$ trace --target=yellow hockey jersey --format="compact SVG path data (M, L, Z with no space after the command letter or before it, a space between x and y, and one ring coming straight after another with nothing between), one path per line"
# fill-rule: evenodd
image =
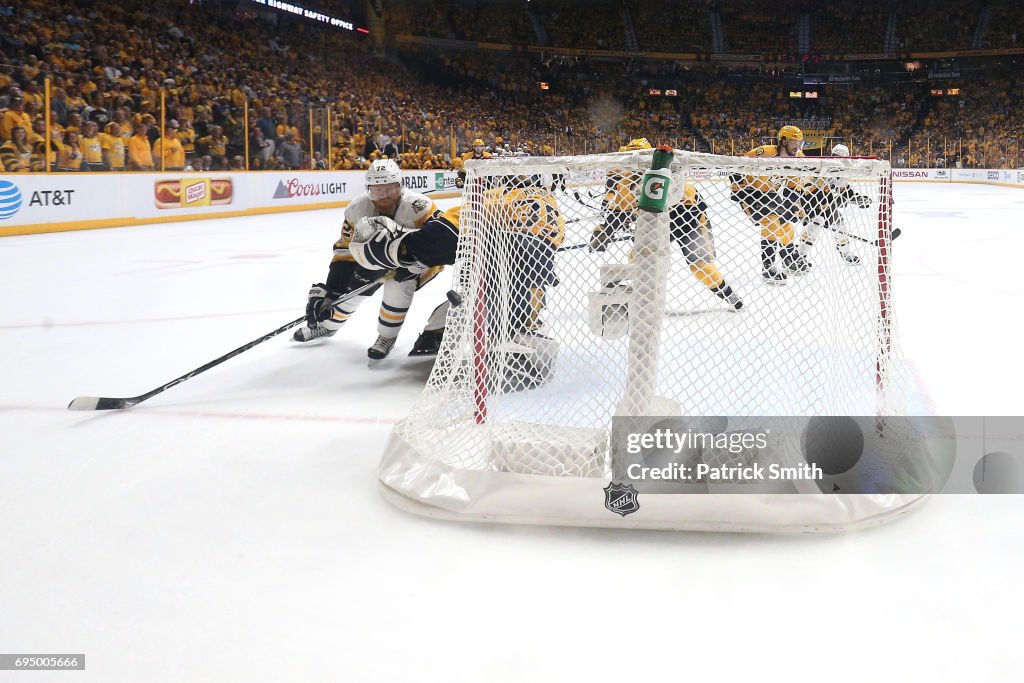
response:
M565 221L550 191L542 187L531 186L519 188L500 188L484 191L484 214L490 216L497 216L501 226L511 231L528 233L546 239L556 248L563 244L565 233Z
M746 176L741 179L733 177L732 190L735 192L745 187L766 192L775 192L783 183L784 178L767 176ZM766 157L781 157L778 145L762 145L748 152L744 156L757 158ZM785 184L791 189L800 190L803 184L799 178L790 178ZM805 157L802 151L797 151L796 157Z
M621 211L635 211L637 206L639 185L641 177L640 172L613 173L609 174L606 183L606 189L604 201L606 210Z

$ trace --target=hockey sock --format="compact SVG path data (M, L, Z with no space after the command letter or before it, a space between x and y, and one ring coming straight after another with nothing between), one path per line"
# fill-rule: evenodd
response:
M718 297L724 300L728 300L734 293L731 287L724 282L720 285L715 287L711 287L710 290L712 292Z
M815 243L824 225L820 216L809 220L799 238L800 243L798 249L801 255L806 254Z
M761 254L763 269L767 271L772 269L774 265L775 247L775 243L766 239L762 239L760 243L761 247Z
M795 262L797 255L797 246L793 244L783 246L780 250L780 254L783 264L790 265Z

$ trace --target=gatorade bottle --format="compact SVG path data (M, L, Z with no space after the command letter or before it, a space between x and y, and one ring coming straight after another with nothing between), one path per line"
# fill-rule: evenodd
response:
M643 211L660 213L665 211L671 174L668 170L674 156L673 149L665 144L657 147L654 153L651 168L644 175L641 182L641 190L638 208Z

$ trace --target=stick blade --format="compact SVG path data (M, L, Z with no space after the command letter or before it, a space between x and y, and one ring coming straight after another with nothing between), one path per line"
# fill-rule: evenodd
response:
M118 409L129 407L135 403L122 399L83 396L73 399L68 406L68 410L84 411Z
M901 229L897 227L892 231L891 238L893 240L897 239L902 233Z

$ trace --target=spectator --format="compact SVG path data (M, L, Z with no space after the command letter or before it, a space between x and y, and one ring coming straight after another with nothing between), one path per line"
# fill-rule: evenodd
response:
M58 150L57 155L57 171L80 171L83 163L83 156L80 145L78 133L74 131L66 131L63 137L62 144Z
M262 128L254 127L251 132L250 139L251 169L256 170L263 170L267 168L269 159L273 158L274 146L273 141L265 139Z
M228 140L220 126L214 125L210 127L210 135L200 138L196 141L197 147L200 153L204 156L210 156L214 169L221 170L227 167L227 150Z
M11 131L11 138L0 146L0 161L3 165L5 172L12 173L28 172L33 169L33 150L28 140L26 129L20 126L16 126Z
M127 169L133 171L155 171L151 147L148 135L148 124L140 121L134 125L134 133L129 140L127 148L128 160Z
M90 96L90 104L82 111L82 116L85 121L91 121L96 123L100 127L105 126L110 120L110 113L103 105L103 95L95 90Z
M299 170L302 166L302 157L303 153L300 145L296 143L294 133L288 132L285 136L285 140L281 145L278 154L279 161L289 170Z
M107 169L111 171L124 171L126 167L126 144L125 139L122 134L121 125L115 121L113 121L107 125L105 134L101 136L101 141L103 152L104 163Z
M11 140L13 137L12 133L14 128L21 127L25 131L29 130L32 126L32 122L25 110L24 100L20 97L16 97L11 100L9 109L3 114L3 118L0 121L0 139Z
M92 121L85 124L85 129L79 141L83 157L82 170L94 172L107 170L103 155L103 145L96 122Z
M183 119L176 133L176 136L180 142L185 155L186 161L191 161L196 154L196 133L188 119Z
M153 156L155 160L162 160L163 167L155 170L174 171L184 170L186 159L185 151L176 134L179 126L176 120L172 119L167 122L163 135L153 143Z

